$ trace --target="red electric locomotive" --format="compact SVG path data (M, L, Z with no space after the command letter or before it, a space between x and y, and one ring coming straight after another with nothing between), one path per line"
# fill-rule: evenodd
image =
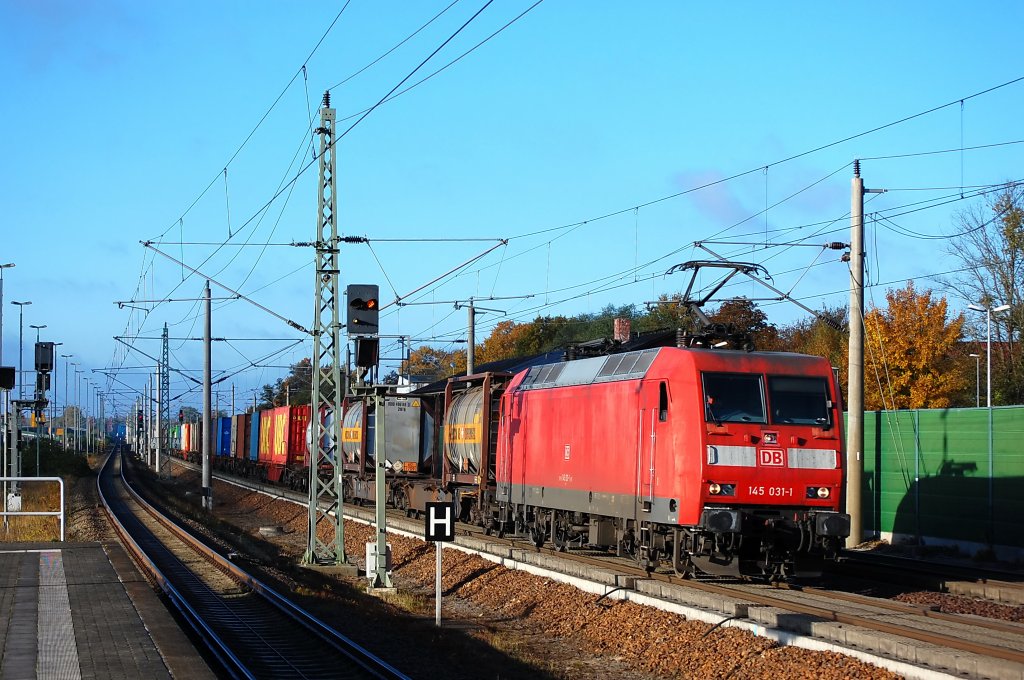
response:
M843 461L840 412L833 373L826 359L804 355L668 347L533 367L513 377L501 397L493 469L496 528L529 533L538 546L549 540L560 548L571 544L605 546L635 556L648 567L669 559L678 572L766 576L776 579L819 571L821 558L833 556L849 532L849 516L842 512Z

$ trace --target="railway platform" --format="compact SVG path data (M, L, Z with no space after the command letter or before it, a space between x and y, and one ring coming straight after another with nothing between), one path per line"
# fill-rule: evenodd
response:
M41 678L81 679L88 678L215 678L214 674L120 545L93 543L0 543L0 677L10 680Z

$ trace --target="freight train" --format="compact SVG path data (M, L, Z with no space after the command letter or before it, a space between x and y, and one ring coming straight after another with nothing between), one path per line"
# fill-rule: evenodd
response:
M632 557L649 569L668 562L679 574L745 575L780 579L819 571L823 559L834 557L850 530L849 516L843 512L844 463L838 385L826 359L790 353L744 352L697 347L663 347L534 366L517 373L489 373L449 379L442 392L388 397L385 404L388 503L415 514L430 500L445 499L455 503L461 519L496 533L527 536L538 546L602 548ZM307 454L309 405L277 408L218 420L214 467L302 489L308 484ZM347 402L341 427L345 501L373 501L374 412L371 405L355 400ZM196 460L199 437L194 425L180 429L182 456Z

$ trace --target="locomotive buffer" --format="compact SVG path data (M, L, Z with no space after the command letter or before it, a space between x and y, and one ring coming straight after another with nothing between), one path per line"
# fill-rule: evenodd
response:
M441 583L442 543L454 541L454 527L455 519L454 506L449 502L426 502L425 507L425 526L424 541L435 542L436 552L435 607L435 622L437 627L441 627L441 598L442 594Z

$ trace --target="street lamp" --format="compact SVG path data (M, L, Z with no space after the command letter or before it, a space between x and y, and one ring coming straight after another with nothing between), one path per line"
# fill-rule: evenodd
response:
M57 363L54 357L53 376L53 398L50 404L50 416L47 423L48 428L48 438L52 440L54 435L53 430L53 426L56 416L58 404L58 382L56 374ZM65 343L59 342L53 342L54 352L59 352L55 348L61 346Z
M5 264L0 264L0 365L3 365L3 306L2 308L3 300L3 270L9 268L13 268L16 263L7 263Z
M23 366L23 312L24 306L31 305L32 301L26 301L20 302L12 300L12 304L19 306L19 389L19 399L24 399L23 390L24 377Z
M1011 305L1001 305L995 308L982 306L974 304L969 304L968 308L975 311L981 312L985 312L987 324L986 356L987 370L987 407L991 408L992 405L991 398L991 314L1009 310Z
M74 447L75 454L79 451L80 443L80 436L79 432L81 421L81 407L79 387L79 381L78 377L81 372L77 367L75 370L75 399L76 411L75 418ZM77 362L73 365L78 366Z
M73 363L66 360L65 365L65 394L64 411L62 415L62 424L64 432L64 438L63 447L65 451L67 450L68 438L68 429L69 431L67 420L68 398L68 365ZM62 355L61 358L69 359L73 357L73 354ZM72 364L77 366L77 363Z
M969 356L976 359L976 407L980 407L980 355L976 353L970 353Z
M6 467L7 455L7 398L6 393L0 405L0 451L2 451L3 468L0 472L0 476L6 476L9 472ZM15 267L14 263L0 264L0 366L4 365L3 364L3 269ZM2 488L3 496L3 507L6 511L7 485L5 481ZM7 516L4 517L3 525L7 527Z
M36 329L37 335L36 344L38 345L40 338L40 333L41 329L44 329L48 326L44 324L42 325L36 325L32 324L34 325L30 325L30 328ZM37 441L38 445L39 432L38 434L38 430L36 435ZM37 397L39 396L38 393L38 382L37 385Z
M84 446L83 452L88 456L88 450L89 442L88 437L89 417L88 390L89 382L84 371L81 378L82 386L80 394L80 409L83 402L84 404L84 418L81 427L85 435Z
M1005 311L1010 309L1010 305L1003 305L993 308L989 306L984 307L970 303L969 309L986 313L987 331L986 351L987 355L987 401L988 423L988 512L989 517L988 536L988 542L993 543L995 539L994 500L994 450L993 415L991 397L991 317L993 313Z

